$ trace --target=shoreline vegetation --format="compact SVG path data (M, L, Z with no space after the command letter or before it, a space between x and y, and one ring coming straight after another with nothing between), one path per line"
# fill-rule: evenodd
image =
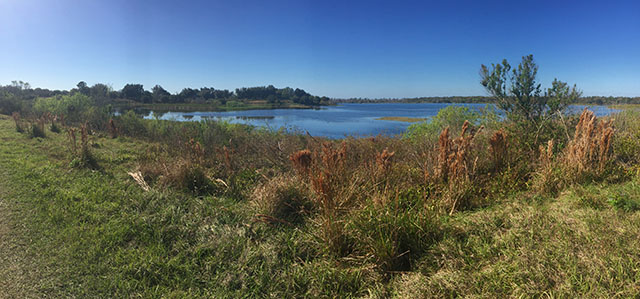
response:
M269 103L265 101L254 101L252 102L240 102L233 104L228 103L221 106L213 104L200 104L196 103L190 104L155 104L133 103L117 103L113 105L113 108L121 110L142 109L158 112L188 112L209 111L220 112L231 111L254 110L283 109L320 109L319 106L314 106L295 103Z
M1 89L0 97L0 193L3 205L13 211L3 234L27 247L38 279L33 278L33 292L52 297L174 297L207 298L264 297L400 298L467 297L639 297L640 197L640 109L627 109L606 117L597 117L586 108L580 115L564 114L566 107L582 97L578 88L556 79L544 90L537 80L537 65L530 54L512 69L508 61L481 67L480 81L505 117L498 117L493 109L477 111L461 106L447 106L427 121L413 123L403 136L348 137L338 140L215 121L183 122L142 118L131 111L114 116L111 105L79 89L51 97L32 97L34 88ZM0 285L6 284L10 277L0 271ZM18 253L5 259L20 261Z

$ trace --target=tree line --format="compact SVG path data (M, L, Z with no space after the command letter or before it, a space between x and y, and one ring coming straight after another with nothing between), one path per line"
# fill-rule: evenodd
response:
M79 82L74 89L66 90L53 90L38 88L32 88L29 83L21 81L13 81L8 85L0 85L0 113L9 113L13 111L18 111L22 102L32 103L36 98L42 98L80 94L90 97L98 105L104 105L130 102L147 104L180 103L213 104L224 105L229 101L263 101L270 104L294 103L311 106L326 105L332 102L331 98L312 95L302 89L289 87L277 88L272 85L266 86L236 88L234 92L226 89L217 89L212 87L192 88L185 88L177 93L171 93L161 86L156 84L151 90L146 90L142 84L127 84L120 90L115 90L107 84L99 83L90 86L84 81Z

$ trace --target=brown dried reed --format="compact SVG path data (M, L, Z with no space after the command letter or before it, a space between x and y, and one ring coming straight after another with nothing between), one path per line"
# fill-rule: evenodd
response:
M308 177L310 173L312 161L312 154L310 150L306 149L295 152L289 156L292 163L294 168L299 175L303 175Z
M565 163L567 167L574 170L576 175L580 176L586 173L590 173L598 175L603 173L612 155L611 147L614 131L611 120L603 121L598 121L593 112L585 108L582 113L576 128L574 137L567 146Z
M380 153L376 153L376 161L377 169L379 174L386 174L389 170L391 167L392 163L392 159L395 154L395 152L389 152L387 147Z
M493 160L494 169L499 169L503 167L508 158L508 150L507 133L502 129L494 132L493 136L489 140L490 148L489 146L489 151Z
M450 207L450 214L452 214L461 203L461 201L465 200L469 191L472 186L471 177L475 170L478 158L472 159L470 155L473 140L476 135L483 127L476 131L471 128L469 122L465 121L462 127L461 135L457 138L453 139L449 137L449 127L445 128L440 134L438 142L438 160L433 171L433 177L430 176L428 171L425 171L425 179L434 181L445 186L444 203Z
M458 138L452 139L449 136L449 127L445 128L440 134L438 142L438 162L433 172L435 179L441 182L449 182L467 178L472 172L474 168L469 158L472 142L477 132L470 131L470 123L467 121L463 124L461 134Z

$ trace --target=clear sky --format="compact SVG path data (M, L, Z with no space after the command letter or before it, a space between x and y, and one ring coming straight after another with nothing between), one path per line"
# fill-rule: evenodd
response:
M479 81L479 65L498 62L506 57L514 66L525 54L533 54L540 67L539 76L544 88L555 78L577 85L588 95L640 96L640 0L609 1L375 1L231 0L227 1L39 0L0 0L0 84L7 85L12 80L24 80L35 86L56 89L71 89L82 79L89 84L106 83L119 90L126 83L142 83L147 90L158 83L173 93L184 87L232 89L237 87L267 85L299 87L313 94L334 97L401 97L467 95L486 95Z

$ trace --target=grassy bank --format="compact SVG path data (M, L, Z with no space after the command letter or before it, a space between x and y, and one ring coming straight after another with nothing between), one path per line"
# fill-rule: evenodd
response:
M640 187L638 183L637 115L632 110L615 116L616 141L603 173L594 169L578 173L564 165L576 136L539 158L521 154L522 147L506 145L499 155L497 125L485 121L483 129L452 129L450 135L440 134L440 144L465 144L469 157L457 162L437 158L444 150L456 157L463 155L456 147L442 147L425 136L408 140L383 137L330 141L211 122L190 123L144 120L128 115L110 122L110 130L92 130L58 124L56 130L49 124L19 120L23 133L17 133L15 120L0 116L0 194L11 229L3 233L12 244L20 244L30 255L15 253L19 268L32 269L25 283L34 286L31 293L50 296L111 297L436 297L475 296L638 297L640 213ZM445 174L439 163L464 164L471 166ZM0 272L1 285L11 284L7 272ZM428 127L417 132L431 132Z

